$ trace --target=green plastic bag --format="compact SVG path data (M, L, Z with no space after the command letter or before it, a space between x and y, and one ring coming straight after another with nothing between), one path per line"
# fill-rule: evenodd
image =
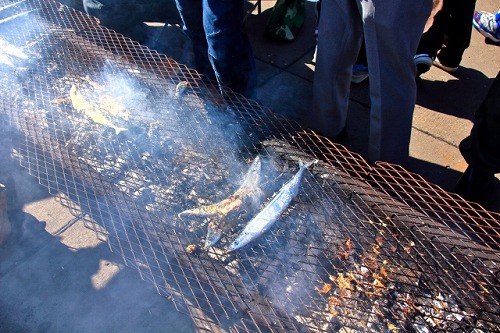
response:
M284 41L293 41L299 32L305 20L306 13L305 0L277 0L267 21L265 31L266 31L266 35L273 39Z

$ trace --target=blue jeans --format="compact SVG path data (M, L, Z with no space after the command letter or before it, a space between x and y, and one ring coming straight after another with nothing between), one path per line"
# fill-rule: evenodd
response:
M255 62L251 46L243 30L244 0L175 0L183 23L183 29L193 43L197 71L213 78L214 74L224 94L224 86L249 98L254 98L257 82L257 76Z
M141 23L146 20L177 18L179 13L182 20L184 31L192 41L197 71L213 79L216 78L224 94L224 86L249 98L255 97L257 78L255 63L251 46L243 30L244 0L175 0L178 13L174 16L171 12L174 0L131 0L126 1L104 0L83 0L85 11L90 15L98 17L102 25L117 31L142 43L148 38L142 34Z

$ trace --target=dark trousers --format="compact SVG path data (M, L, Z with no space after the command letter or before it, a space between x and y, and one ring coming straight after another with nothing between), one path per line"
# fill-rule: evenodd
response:
M438 56L441 63L451 67L458 67L461 61L464 52L468 47L470 43L472 28L472 19L475 8L476 0L443 0L442 9L438 11L434 14L432 25L423 33L417 50L417 54L428 54L432 57Z
M193 43L196 66L198 71L210 77L214 73L223 93L225 87L229 87L233 91L250 98L256 97L257 73L252 47L243 29L244 6L245 2L241 0L175 0L184 26L184 30Z
M470 166L487 173L500 173L500 72L499 72L488 93L485 99L479 108L476 113L473 127L469 136L462 140L459 146L461 152L464 158Z
M257 73L252 47L243 29L244 6L245 2L241 0L130 0L126 1L104 0L83 0L83 4L87 13L98 18L102 25L117 31L141 43L145 43L148 39L147 30L143 28L143 21L158 20L165 22L182 21L184 30L192 42L197 71L211 78L216 78L223 92L225 87L251 98L256 97Z
M126 1L104 0L83 0L83 7L88 14L98 18L101 25L114 30L140 43L145 43L149 37L146 30L142 26L144 21L154 21L174 23L180 22L180 18L174 0L134 0Z

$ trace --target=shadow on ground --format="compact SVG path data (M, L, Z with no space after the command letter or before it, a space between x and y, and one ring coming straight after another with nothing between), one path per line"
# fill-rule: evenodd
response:
M172 303L159 296L153 286L140 279L135 272L116 264L119 260L109 249L107 243L101 243L95 247L76 249L64 245L58 237L52 235L45 230L46 223L38 220L29 214L19 212L9 214L13 230L10 238L0 249L0 294L0 332L166 332L195 332L193 323L175 310Z
M471 68L460 67L456 72L451 75L455 78L445 81L440 81L426 80L425 77L417 79L417 100L416 104L430 110L441 113L473 121L475 112L483 101L490 87L494 80L493 78L489 78L479 71ZM449 98L445 96L453 96L453 98ZM437 96L443 96L442 98L437 98Z

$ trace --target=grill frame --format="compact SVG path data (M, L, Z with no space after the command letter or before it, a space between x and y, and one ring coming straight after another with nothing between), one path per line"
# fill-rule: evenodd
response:
M306 176L306 187L320 190L327 197L311 198L302 191L294 207L312 206L319 211L323 206L316 203L330 203L339 198L348 216L341 227L344 233L339 237L314 235L326 244L308 249L314 252L328 251L325 246L342 247L348 238L353 240L357 260L368 253L375 259L379 272L385 259L395 265L402 265L399 261L409 260L401 271L408 274L416 267L427 270L425 278L444 285L440 291L457 292L472 298L472 303L460 298L460 311L477 311L487 316L477 318L499 324L498 283L499 277L498 226L499 216L430 184L418 175L407 172L402 167L380 162L371 167L362 157L319 135L269 111L237 94L230 94L222 106L215 84L188 68L99 25L86 15L51 1L26 1L26 9L37 9L36 16L45 25L33 28L28 36L8 36L37 42L30 47L43 54L45 41L66 57L79 61L64 63L63 72L99 73L108 58L113 62L111 77L119 75L123 71L148 73L140 78L153 96L161 96L166 90L172 98L175 86L182 81L188 82L189 89L180 100L179 111L172 117L183 117L191 112L200 123L214 119L212 109L224 108L242 123L245 140L260 146L242 149L240 158L247 159L258 151L278 156L282 168L292 174L296 160L317 158L323 162ZM57 96L46 92L53 76L42 76L43 72L30 72L31 78L20 73L21 84L17 93L29 98L25 100L1 86L2 97L3 131L18 139L12 155L32 175L101 238L107 240L112 251L118 253L127 265L137 269L142 279L152 281L160 294L172 300L179 311L185 311L195 317L203 313L206 320L234 331L329 331L342 326L358 329L355 324L331 319L316 319L319 323L299 322L301 309L285 308L295 301L290 293L280 306L273 303L272 298L282 290L278 283L275 291L265 288L271 274L280 269L281 257L271 255L284 243L280 229L273 229L266 241L275 238L265 250L252 248L238 255L258 258L259 269L244 270L261 277L258 282L246 283L237 276L227 273L223 263L203 253L195 256L185 253L186 240L192 239L190 234L176 228L173 235L156 223L164 218L159 211L146 209L139 201L96 170L95 164L63 146L71 138L71 131L50 124L40 109L48 110L54 107L50 102ZM322 297L326 308L329 299L315 292L313 281L307 293L317 312L321 312ZM352 271L352 264L339 262L338 252L330 251L327 263L342 264L343 274ZM408 245L411 251L396 255L391 249L391 242ZM340 276L333 266L323 268L322 283L330 276ZM289 210L284 219L299 221L305 213ZM233 184L220 178L220 183L229 191ZM199 152L213 156L222 150L204 151L204 146ZM189 144L194 146L204 138L202 133ZM453 288L449 286L456 281L463 281L463 286ZM407 282L408 276L398 272L397 277ZM91 50L89 57L82 57L82 50ZM373 322L374 329L385 322ZM304 233L296 239L305 239L309 235ZM360 216L354 224L350 216ZM435 300L433 295L427 297L430 303ZM26 110L18 110L20 101ZM327 225L328 214L321 223ZM133 145L127 148L135 155ZM303 301L303 309L311 305ZM148 121L146 116L136 121ZM72 131L77 131L74 125L69 126ZM200 100L208 110L200 107ZM229 171L224 174L231 181ZM340 231L330 230L334 236ZM359 229L368 234L359 235ZM331 210L339 209L334 203ZM405 330L417 329L403 326ZM468 278L460 276L464 271Z

